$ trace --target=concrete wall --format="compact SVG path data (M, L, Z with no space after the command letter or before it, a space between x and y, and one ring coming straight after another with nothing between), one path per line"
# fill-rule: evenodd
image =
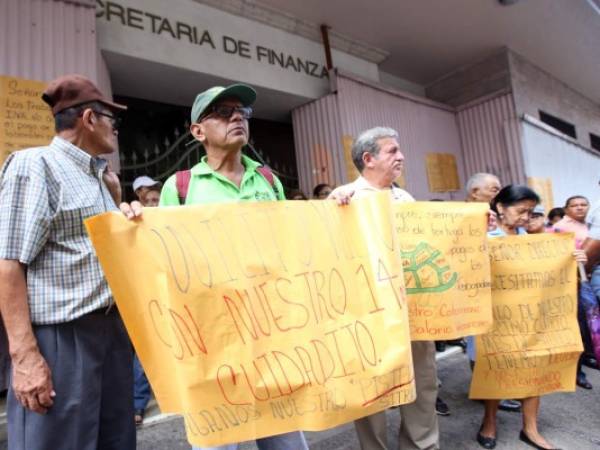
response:
M457 107L489 95L508 92L510 88L510 73L508 53L506 49L505 49L474 63L461 67L439 79L425 88L425 93L428 98Z
M526 113L539 119L539 110L560 118L575 125L578 143L586 147L590 147L590 132L600 136L600 106L543 70L528 61L523 57L511 51L509 57L516 110L519 117Z

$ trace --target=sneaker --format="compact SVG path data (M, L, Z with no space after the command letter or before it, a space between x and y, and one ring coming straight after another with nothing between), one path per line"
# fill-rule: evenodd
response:
M447 404L438 396L436 399L436 413L441 416L446 416L450 415L450 410Z

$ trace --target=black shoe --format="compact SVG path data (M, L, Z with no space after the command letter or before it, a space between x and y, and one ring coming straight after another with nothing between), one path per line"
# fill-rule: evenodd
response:
M496 446L496 438L494 437L487 437L482 435L481 432L481 428L480 430L477 434L476 440L483 448L488 449L494 449Z
M448 405L438 396L436 399L436 411L437 415L444 416L446 416L450 415L450 411Z
M435 341L435 347L437 352L444 352L446 348L446 343L443 341Z
M539 450L560 450L562 449L555 448L551 448L549 449L545 447L543 447L537 444L528 437L526 433L522 430L521 430L519 435L519 439L523 442Z
M594 387L589 382L584 374L579 374L581 375L577 375L576 382L577 385L582 388L588 390L590 390Z
M600 370L600 366L598 366L598 363L596 358L590 355L584 355L581 359L581 364L585 366L593 369Z
M498 408L501 410L509 412L520 412L521 410L521 403L517 401L513 400L506 399L500 401L499 404Z

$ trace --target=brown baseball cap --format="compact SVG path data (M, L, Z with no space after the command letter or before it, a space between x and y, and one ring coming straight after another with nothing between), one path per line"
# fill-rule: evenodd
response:
M42 99L51 107L53 116L68 108L95 101L99 102L115 110L126 110L127 106L115 103L107 100L92 82L92 81L80 74L68 74L60 77L50 82L46 89L42 95Z

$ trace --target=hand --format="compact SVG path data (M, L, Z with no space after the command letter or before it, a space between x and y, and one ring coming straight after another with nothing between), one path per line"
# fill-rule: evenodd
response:
M338 188L331 192L327 198L329 200L335 200L338 206L342 206L350 204L351 199L354 194L354 190L344 191Z
M119 209L128 220L134 220L141 217L143 208L142 204L138 201L134 201L130 203L123 202L119 205Z
M107 187L114 201L117 206L121 201L122 195L122 191L119 179L116 173L111 170L110 166L107 167L103 174L103 180Z
M498 227L497 218L497 213L490 209L487 213L487 230L488 232L493 231Z
M45 414L53 404L53 399L56 395L53 386L50 369L45 360L37 348L25 351L22 355L18 353L12 356L12 387L16 398L25 408L37 413Z
M575 259L577 263L581 263L586 264L588 259L587 260L587 256L584 250L575 250L573 253L574 259Z

